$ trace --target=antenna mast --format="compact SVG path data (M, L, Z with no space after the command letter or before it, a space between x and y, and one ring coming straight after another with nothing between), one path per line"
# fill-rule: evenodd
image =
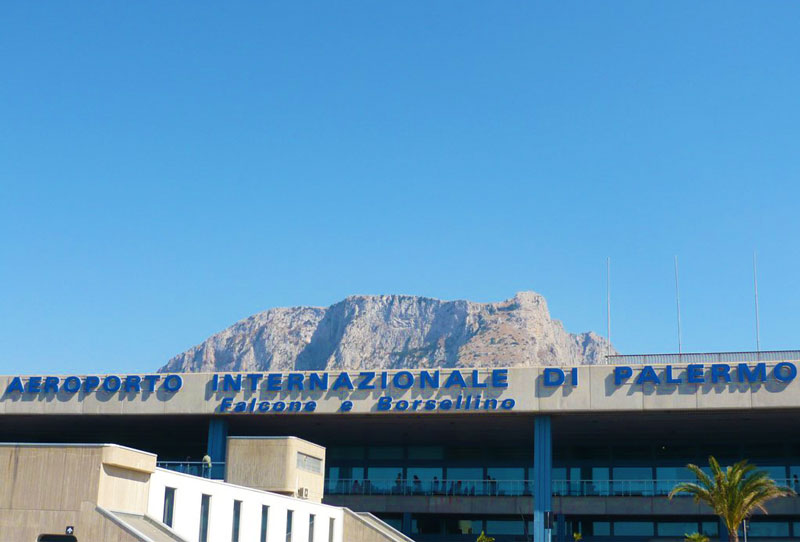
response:
M754 285L755 314L756 340L757 352L760 352L760 329L759 308L758 289L757 266L757 258L755 250L753 253L753 263Z
M680 299L679 290L679 281L678 262L678 258L676 254L674 258L675 282L676 301L677 317L678 348L678 353L681 354L682 352L681 321Z
M607 319L607 337L608 341L607 348L607 356L611 355L610 354L611 338L611 320L610 297L610 257L607 257Z

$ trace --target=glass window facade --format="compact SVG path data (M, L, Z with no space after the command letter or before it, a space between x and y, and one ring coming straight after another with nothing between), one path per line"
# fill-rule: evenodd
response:
M293 514L294 514L293 510L287 510L286 521L285 542L292 542L293 520Z

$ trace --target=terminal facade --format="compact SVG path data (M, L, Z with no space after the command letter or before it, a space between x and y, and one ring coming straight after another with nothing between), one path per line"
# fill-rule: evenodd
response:
M419 542L474 541L483 530L499 542L524 541L568 542L579 532L584 540L611 541L682 540L685 533L701 532L721 541L728 535L711 511L685 497L665 497L677 482L690 479L686 463L706 465L709 454L726 463L746 458L769 472L777 482L800 490L800 352L609 357L609 365L554 367L262 373L95 375L11 375L0 378L0 433L3 441L26 443L113 443L157 454L160 468L221 479L243 460L228 456L232 438L294 436L325 448L323 503L371 514ZM769 504L770 515L755 516L748 526L748 540L800 539L800 498L784 498Z

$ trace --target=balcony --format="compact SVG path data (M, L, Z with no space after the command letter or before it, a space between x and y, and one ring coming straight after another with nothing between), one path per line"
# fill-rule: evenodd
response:
M328 495L369 495L392 496L437 496L468 497L472 496L509 497L532 496L533 488L533 480L496 480L418 481L395 480L326 479L324 492ZM644 479L642 480L553 480L552 485L552 495L560 497L665 497L678 483L695 480L662 480ZM792 480L778 479L777 484L793 486Z
M211 479L223 480L225 476L225 462L212 462L210 464L198 461L159 461L156 466L164 469L191 475Z

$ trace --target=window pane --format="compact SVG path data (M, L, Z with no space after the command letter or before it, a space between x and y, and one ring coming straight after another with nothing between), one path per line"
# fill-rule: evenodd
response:
M332 447L327 450L326 454L328 459L342 459L363 460L365 455L365 449L362 447Z
M656 487L657 493L661 495L668 494L679 481L692 481L696 478L689 470L684 467L656 467Z
M478 519L451 519L449 518L445 520L445 530L447 535L466 534L472 534L479 535L483 529L483 521Z
M591 478L583 484L584 486L582 489L583 493L587 495L608 495L610 491L610 470L606 467L591 467Z
M788 485L797 492L800 492L800 466L789 466L789 474L790 478L786 485Z
M335 530L335 518L330 518L329 521L329 529L328 542L334 542Z
M425 468L409 467L407 470L407 477L408 491L417 494L423 494L440 493L442 489L442 485L441 481L443 473L443 468Z
M199 542L208 542L208 527L210 503L210 496L203 494L201 498L200 526L199 535Z
M519 495L523 493L524 479L524 468L493 468L487 468L487 493L491 495Z
M684 537L684 535L693 533L697 531L698 525L696 522L659 522L657 526L657 536Z
M711 522L703 522L701 532L706 535L710 537L717 537L719 534L719 524L716 520Z
M402 467L370 467L367 472L367 476L364 482L364 487L363 491L365 494L386 493L393 491L401 491L404 486Z
M769 475L769 476L775 480L780 484L784 484L787 477L786 466L767 466L759 465L756 470L762 471L766 471Z
M175 488L165 487L165 493L163 515L163 523L168 526L172 528L173 522L174 504Z
M448 468L446 472L447 479L443 482L444 486L442 491L450 495L480 495L484 486L483 468Z
M315 517L314 513L309 515L308 536L308 542L314 542L315 521Z
M592 522L592 532L594 536L610 536L611 529L610 522Z
M413 446L408 448L408 458L412 460L435 460L444 458L444 448L441 446Z
M358 489L359 494L363 487L364 471L363 467L331 467L328 471L328 478L326 481L326 492L334 494L349 494L354 492L354 489Z
M614 536L653 536L654 534L653 522L630 522L618 521L614 523Z
M524 524L522 520L486 520L486 535L494 537L496 535L519 535L524 534Z
M293 515L293 510L287 510L286 525L286 531L285 542L292 542Z
M239 540L240 521L241 507L241 501L234 500L233 507L232 530L232 536L231 538L232 542L238 542Z
M267 542L268 523L269 511L269 507L265 505L262 505L261 526L261 535L260 542Z
M369 447L367 451L369 459L403 459L403 447L395 447L383 446L381 447Z
M755 537L789 537L789 522L762 521L756 522L748 522L748 535Z
M652 477L653 476L651 467L617 467L612 470L613 482L613 492L617 495L652 495L653 489Z
M423 515L416 517L412 517L412 532L416 534L440 534L442 530L442 521L437 517L433 517L425 515Z

